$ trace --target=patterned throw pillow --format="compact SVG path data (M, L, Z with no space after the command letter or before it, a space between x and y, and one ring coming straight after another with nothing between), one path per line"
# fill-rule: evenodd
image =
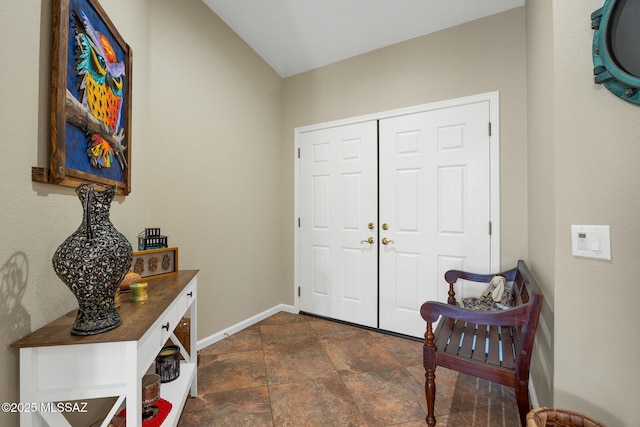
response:
M492 295L493 291L495 288L495 283L489 290L489 292L484 292L488 295L477 298L462 298L459 303L460 307L472 310L481 311L502 311L511 308L513 303L512 293L513 287L513 282L506 282L504 288L504 292L501 299L497 302L493 300Z

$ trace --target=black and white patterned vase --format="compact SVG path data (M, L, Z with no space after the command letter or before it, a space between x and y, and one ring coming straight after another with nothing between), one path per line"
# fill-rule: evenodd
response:
M79 228L60 245L54 254L52 260L54 270L58 276L67 286L77 298L79 306L77 316L71 330L72 335L95 335L118 327L122 323L114 304L114 296L122 280L130 268L133 256L132 247L127 239L114 227L109 218L110 205L115 194L115 186L107 187L95 184L81 184L76 188L76 192L83 206L84 212L83 221ZM98 190L96 186L103 189Z

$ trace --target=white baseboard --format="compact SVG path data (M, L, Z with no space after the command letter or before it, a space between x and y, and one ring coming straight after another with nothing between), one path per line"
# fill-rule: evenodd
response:
M532 408L537 408L539 407L539 403L532 378L530 377L528 386L529 392Z
M227 328L208 337L197 341L196 349L199 350L217 342L265 319L281 311L297 314L298 313L292 305L281 304L271 308Z

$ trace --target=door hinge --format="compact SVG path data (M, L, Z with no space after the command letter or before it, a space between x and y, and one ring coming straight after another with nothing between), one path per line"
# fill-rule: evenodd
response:
M492 125L490 121L488 124L488 135L491 136L492 136Z
M299 216L298 218L298 225L299 229L301 225L301 220Z
M298 290L298 297L302 296L301 295L301 288L299 285Z
M489 221L489 234L491 237L492 233L492 223L493 222Z
M301 153L301 151L299 147L297 150L297 155L298 159L300 159Z

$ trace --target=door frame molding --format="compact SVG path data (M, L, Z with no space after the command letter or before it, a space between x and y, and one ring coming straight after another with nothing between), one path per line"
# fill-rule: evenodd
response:
M491 123L490 148L490 219L492 227L490 254L491 262L491 271L500 271L500 249L501 233L500 210L500 154L499 91L491 92L396 109L359 116L294 128L294 148L293 152L294 162L294 274L293 292L294 298L294 311L299 312L300 303L297 290L300 285L299 246L299 238L300 230L298 226L299 208L299 169L298 150L300 146L300 135L307 132L368 121L377 120L428 111L481 102L489 101L489 119Z

